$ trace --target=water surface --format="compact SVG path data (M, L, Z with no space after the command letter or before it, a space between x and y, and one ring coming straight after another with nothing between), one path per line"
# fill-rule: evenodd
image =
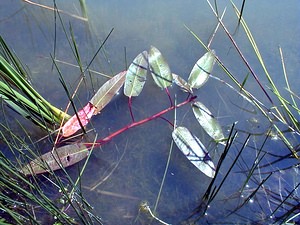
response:
M64 63L58 63L62 74L70 87L74 89L80 76L79 69L66 63L77 64L67 39L71 25L77 43L83 66L88 65L99 47L110 31L114 29L104 47L89 68L107 74L112 75L124 70L137 54L153 45L160 49L168 62L172 71L186 78L194 64L206 51L183 25L187 26L207 44L217 23L215 18L206 1L189 0L185 1L87 1L88 22L73 17L64 13L60 14L62 22L56 16L56 34L54 25L55 18L52 11L18 1L13 0L0 2L0 33L30 70L32 83L49 101L62 108L66 107L68 100L59 81L57 70L53 69L51 55ZM167 122L158 119L123 133L107 144L94 150L83 177L83 192L97 214L102 217L104 224L149 224L150 220L143 214L139 212L139 206L142 201L147 201L152 210L155 204L169 153L172 129ZM247 204L235 213L231 213L248 195L266 175L262 173L251 180L243 193L238 192L246 180L247 172L254 162L257 151L262 144L270 124L259 112L249 113L255 109L238 94L219 81L210 78L207 84L196 92L199 100L206 105L219 120L226 136L233 122L239 121L235 128L239 133L236 141L231 148L217 180L219 184L249 133L256 134L251 136L248 146L205 215L197 223L244 223L258 221L273 221L269 218L277 203L272 202L266 190L284 194L284 190L290 190L299 180L299 172L297 168L287 172L275 173ZM299 69L299 2L294 0L284 2L262 1L246 1L244 16L252 32L271 75L277 85L284 91L285 84L278 49L278 45L283 49L287 73L291 83L291 88L297 93L299 82L297 76ZM174 146L169 167L157 210L157 216L168 223L177 224L192 223L186 219L193 215L195 209L200 205L201 199L211 180L190 164L178 149ZM92 124L101 138L131 122L126 97L121 94L106 107L101 114L92 119ZM140 96L133 99L133 107L136 120L142 119L169 107L168 97L153 82L149 75L145 89ZM248 71L220 27L210 47L216 50L218 56L241 82L247 75ZM178 123L187 127L197 135L207 147L216 164L224 148L222 145L216 146L196 122L189 107L177 110ZM267 81L241 26L233 36L261 81L263 86L267 89ZM78 91L76 103L84 105L107 78L92 73ZM227 6L224 22L232 34L237 29L237 19L228 0L217 6L220 13ZM245 87L267 106L271 105L250 74ZM264 146L264 150L283 155L290 153L281 142L269 139ZM77 1L57 2L58 8L70 14L81 15L81 8ZM217 64L212 74L232 84L230 80ZM170 91L177 94L178 101L184 100L187 96L174 86ZM278 165L268 167L266 171L289 166L289 161ZM78 169L76 165L67 170L71 175L76 176ZM41 130L34 133L37 139L45 135ZM173 111L165 117L173 121ZM47 1L40 1L41 4L54 5ZM300 137L292 137L296 144ZM272 161L269 157L264 163Z

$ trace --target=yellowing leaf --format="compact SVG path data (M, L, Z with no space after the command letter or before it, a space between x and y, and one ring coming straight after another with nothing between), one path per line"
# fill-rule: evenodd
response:
M213 139L217 141L224 140L225 138L223 134L222 129L218 122L214 117L212 114L205 105L198 101L192 104L193 113L200 124L209 136L213 138Z
M111 100L114 96L119 90L123 85L125 80L126 71L123 71L113 77L101 86L101 87L96 93L90 101L90 103L96 107L96 111L95 109L94 114L95 115L101 111Z
M194 66L189 76L188 81L189 85L193 88L199 88L204 84L206 83L209 77L209 74L212 72L213 66L216 60L214 54L215 56L215 52L214 50L210 50L212 51L208 52L201 57Z
M138 96L142 90L146 80L146 78L148 66L147 52L145 51L141 53L134 59L134 60L129 67L127 71L126 76L124 87L124 94L129 97L134 96Z
M26 175L35 174L39 174L51 171L52 170L53 171L70 166L80 161L88 156L89 152L88 148L83 144L81 143L79 144L75 143L77 144L72 144L57 148L53 152L49 152L32 161L28 164L21 168L21 172L22 172Z
M159 87L164 88L165 88L171 85L172 83L172 76L171 71L167 63L159 50L153 46L152 45L149 51L149 65L151 74L155 82Z
M176 127L172 133L172 135L173 139L177 146L183 153L191 163L195 165L199 170L209 177L213 178L215 175L215 168L213 163L205 147L197 137L190 133L190 132L187 128L183 127Z

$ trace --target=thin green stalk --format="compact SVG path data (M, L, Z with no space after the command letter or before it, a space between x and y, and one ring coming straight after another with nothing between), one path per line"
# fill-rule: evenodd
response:
M164 184L167 173L169 166L171 158L173 147L174 142L172 139L169 151L168 158L166 164L165 170L163 176L159 190L159 192L158 192L155 204L153 211L154 214L156 214L156 212L160 198Z
M293 127L298 127L298 121L290 110L285 100L282 99L284 99L281 95L271 77L265 65L262 57L255 41L254 37L253 37L251 32L244 19L241 16L241 23L245 31L249 41L250 42L261 65L269 82L271 86L272 90L282 105L283 108L289 117L293 125ZM272 123L281 138L290 150L294 156L295 158L299 159L299 157L297 153L294 149L292 145L284 135L281 131L276 124ZM274 117L275 116L282 122L291 128L291 130L294 130L285 119L280 112L277 107L273 107L276 113L272 113ZM235 10L237 16L240 17L240 13L239 11L232 1L231 2ZM267 117L270 121L270 118L268 114Z
M0 97L6 102L17 112L25 118L29 118L33 120L39 124L40 126L44 126L43 125L40 121L35 119L37 118L33 115L35 115L38 117L42 117L45 119L49 122L53 121L54 119L49 112L50 109L46 111L44 110L40 110L39 105L33 104L35 103L26 98L18 92L14 90L6 84L1 81L0 82Z
M45 112L49 112L50 109L52 113L53 113L58 120L64 116L65 116L65 113L60 110L52 105L42 97L39 93L35 91L29 83L21 76L18 73L0 54L0 62L1 76L8 80L8 82L12 83L14 85L24 93L30 99L37 104L38 104L41 109Z
M251 32L244 19L241 17L239 12L237 8L232 1L232 4L234 7L237 16L241 18L241 23L249 40L258 59L271 86L272 90L274 93L278 98L283 107L288 114L291 120L295 127L297 127L297 120L293 115L286 104L286 102L282 100L284 98L282 97L278 97L281 96L281 95L275 84L266 67L263 59L258 48L254 38ZM284 118L281 119L284 120Z
M283 48L279 47L279 51L281 60L281 63L282 67L285 80L287 86L287 90L291 93L291 90L289 82L286 71L284 59L282 49ZM290 96L292 100L293 104L292 106L298 111L298 114L300 114L300 111L294 98L293 94L290 95Z
M243 61L246 66L250 72L261 89L265 94L271 103L273 104L273 102L272 100L266 91L263 87L258 78L256 74L248 62L245 58L243 54L240 50L237 44L233 38L230 34L226 27L213 8L210 2L207 0L207 2L218 20L223 29L233 45Z
M48 128L45 122L52 124L59 124L62 120L64 118L68 119L70 116L59 109L52 105L39 94L26 79L27 75L20 62L16 56L10 50L0 35L0 78L1 76L0 85L0 97L10 105L13 109L24 117L33 121L42 128L46 129Z
M167 173L169 166L171 158L174 142L172 139L170 146L168 157L166 164L165 169L161 183L160 187L155 204L153 211L155 215L159 201L164 184ZM177 125L177 111L175 107L174 114L174 125L173 129L175 129ZM174 106L175 105L177 105L176 96L175 94Z
M23 216L15 212L11 209L3 205L1 201L0 202L0 206L1 210L5 210L5 212L9 214L14 220L15 223L20 225L24 224L24 221L19 219L23 218L21 217ZM0 225L4 224L2 225L9 224L7 223L2 223L0 218Z

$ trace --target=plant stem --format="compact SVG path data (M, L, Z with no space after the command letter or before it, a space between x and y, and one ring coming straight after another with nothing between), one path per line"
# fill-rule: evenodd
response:
M95 146L99 146L105 143L110 141L115 137L120 134L126 131L131 128L136 127L143 124L160 117L168 112L169 112L184 105L193 101L197 96L191 96L186 100L176 105L170 106L170 107L155 114L151 116L136 122L132 122L132 123L118 130L106 137L102 139L98 139L96 142L96 144L94 143L88 143L84 144L88 147Z

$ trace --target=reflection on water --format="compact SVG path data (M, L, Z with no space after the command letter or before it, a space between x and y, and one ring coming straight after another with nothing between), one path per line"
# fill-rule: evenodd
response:
M90 68L108 74L115 74L126 68L124 49L126 48L127 65L139 53L153 45L160 49L169 63L171 70L186 78L196 61L205 51L186 29L184 23L207 42L216 25L216 21L206 2L193 0L183 1L93 1L87 1L88 23L65 14L61 14L65 28L69 34L69 21L72 27L84 68L88 64L110 30L115 28L104 48L95 59ZM170 149L172 128L165 121L157 119L120 135L100 148L95 149L84 174L82 184L85 196L105 224L157 224L139 211L139 206L142 201L147 201L152 210L155 205ZM225 174L249 133L253 134L250 138L246 149L208 210L201 223L232 222L250 222L262 219L267 220L274 207L267 194L278 193L283 195L299 181L299 171L295 169L291 174L281 172L274 176L237 212L232 211L257 187L259 180L264 178L264 172L287 166L280 164L264 168L258 171L261 175L249 181L243 192L239 192L256 157L260 148L270 150L279 155L289 154L282 142L269 140L264 144L265 136L270 126L269 122L260 115L251 104L219 81L211 79L206 85L196 92L200 101L210 109L219 120L227 136L232 124L237 121L236 129L239 133L227 156L228 160L221 169L218 183ZM68 100L59 81L57 71L53 69L50 54L60 60L78 66L58 18L56 18L56 39L54 33L54 12L14 0L0 2L0 33L31 71L33 85L51 102L62 108L66 106ZM295 76L299 70L299 21L297 13L299 6L298 1L292 1L273 4L269 1L247 1L244 15L255 37L267 65L276 82L283 82L279 56L277 50L278 44L283 48L287 65L287 71L293 87L299 87L299 80ZM194 213L211 180L186 161L185 157L174 147L156 214L160 219L173 224L186 224L191 222L187 219ZM126 97L121 94L91 121L99 136L104 137L131 122ZM145 118L168 107L169 103L166 95L156 87L149 76L145 89L139 97L133 99L133 109L136 120ZM212 46L229 69L242 81L248 72L222 31L218 31ZM199 137L208 148L216 164L224 147L214 145L192 117L188 106L177 111L178 124L188 127ZM106 79L96 74L90 74L80 88L76 102L84 105ZM262 71L240 27L235 37L250 63L259 75ZM80 76L80 69L58 62L60 69L69 86L74 88ZM57 2L60 9L72 14L80 15L80 7L77 1ZM224 21L232 32L236 27L237 21L229 3L221 2L228 6ZM244 86L258 97L263 95L254 80L250 78ZM226 75L220 68L215 67L213 75L230 82ZM171 90L172 96L176 93L179 102L187 97L174 86ZM73 176L77 175L78 169L74 167L67 170ZM165 117L173 121L173 111ZM37 139L46 134L35 132ZM271 157L263 161L265 165L272 161ZM43 4L49 4L48 0L39 2ZM266 84L265 78L261 74L260 78ZM219 11L225 6L219 5ZM294 136L295 143L299 138Z

